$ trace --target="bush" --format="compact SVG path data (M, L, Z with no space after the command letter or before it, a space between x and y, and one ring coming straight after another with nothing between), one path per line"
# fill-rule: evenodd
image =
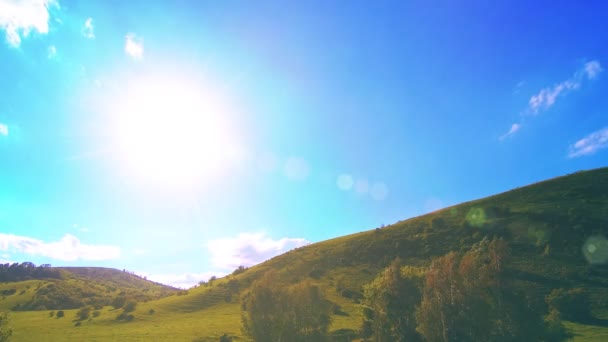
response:
M81 322L79 322L81 321L77 322L73 325L77 327L80 326L81 326Z
M49 317L54 317L55 313L54 311L50 311L49 313Z
M64 311L62 310L58 310L60 311L57 311L56 317L59 318L65 317L64 316Z
M147 312L151 315L155 313L155 310L151 308L151 309Z
M11 327L9 326L10 320L8 313L0 313L0 342L2 342L9 341L13 331Z
M119 295L112 301L111 306L115 307L113 308L115 309L119 309L123 307L126 303L127 300L125 296L121 295Z
M96 310L92 312L92 316L95 317L99 317L101 313L100 311Z
M545 300L550 310L556 310L563 319L578 322L585 322L592 318L588 294L582 288L575 288L567 290L561 288L559 289L554 289L550 294L545 297Z
M219 341L222 342L231 342L233 341L232 337L228 336L230 335L224 334L221 336L220 337Z
M78 319L80 320L84 320L89 318L91 313L91 307L87 306L86 307L82 307L76 314Z
M330 338L331 336L331 341L338 342L349 342L355 340L357 337L357 333L355 330L351 329L339 329L332 332L331 331Z
M126 313L135 311L136 307L137 307L137 303L134 301L129 301L124 305L123 310Z

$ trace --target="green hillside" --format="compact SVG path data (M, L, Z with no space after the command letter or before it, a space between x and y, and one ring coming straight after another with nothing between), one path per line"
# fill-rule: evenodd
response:
M5 274L5 281L0 283L0 310L27 311L37 311L71 309L79 308L88 305L99 307L110 305L117 296L124 296L139 301L149 301L165 297L178 292L175 288L147 280L130 273L113 269L93 267L56 267L42 266L34 268L33 264L25 263L19 265L15 264L3 268L8 270ZM8 274L17 275L18 281L7 281ZM32 271L22 270L26 268L32 269ZM38 270L43 269L45 273Z
M276 257L259 265L215 281L207 286L202 286L159 299L145 302L141 298L131 322L116 321L117 311L110 307L103 308L98 316L75 327L73 320L77 311L66 311L66 319L49 318L48 311L12 312L15 341L38 341L42 335L47 341L102 340L138 341L161 340L191 341L197 338L216 340L224 333L242 338L240 330L240 297L254 281L270 270L276 271L284 284L294 284L308 279L320 286L334 306L330 331L345 329L359 330L362 319L361 306L362 286L368 283L397 256L407 265L428 266L433 259L452 251L463 252L486 237L500 237L507 241L512 251L506 270L515 285L540 301L554 288L583 288L590 296L595 321L584 324L580 322L566 322L573 331L575 340L585 341L600 340L608 337L608 245L604 238L608 233L608 168L574 173L479 200L469 202L379 228L305 246ZM64 269L75 276L66 280L32 280L0 284L0 290L14 287L17 292L0 301L0 308L8 309L33 297L36 288L59 282L108 288L113 280L117 292L121 288L134 297L151 292L160 297L172 292L155 284L129 286L131 280L123 279L114 271L85 268L81 269Z

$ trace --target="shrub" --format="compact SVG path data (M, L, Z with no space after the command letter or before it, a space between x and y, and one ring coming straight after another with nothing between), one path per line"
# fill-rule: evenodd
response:
M151 315L155 313L155 310L152 308L147 312Z
M84 320L89 318L91 313L91 307L87 306L83 307L78 311L76 315L79 320Z
M77 322L73 325L77 327L80 326L81 326L81 322L79 322L81 321Z
M226 334L221 335L219 341L222 342L231 342L233 341L232 337Z
M129 301L124 305L123 310L126 313L135 311L137 304L135 301Z
M123 295L119 295L112 301L111 306L115 307L113 308L115 309L119 309L123 307L126 303L127 300L125 296Z
M54 317L55 313L55 311L50 311L49 313L49 317Z
M10 320L8 313L0 313L0 342L2 342L9 341L13 331L11 327L9 326Z
M99 317L101 313L99 310L96 310L92 312L92 316L95 317Z
M545 300L550 310L556 310L564 319L577 322L583 322L589 320L592 316L591 314L590 303L588 295L582 288L575 288L567 290L561 288L559 289L554 289L550 294L545 297Z
M60 311L57 311L56 317L59 318L65 317L64 316L64 311L62 310L58 310Z

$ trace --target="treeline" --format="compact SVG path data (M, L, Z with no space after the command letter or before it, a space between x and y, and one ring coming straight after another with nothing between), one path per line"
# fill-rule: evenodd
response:
M588 299L582 290L555 290L545 298L529 294L507 274L505 267L510 256L510 248L504 240L496 238L490 240L486 238L474 245L469 251L458 253L452 252L435 259L429 267L402 266L397 258L369 284L364 287L362 300L363 320L359 331L344 329L329 335L330 314L340 314L339 307L326 300L320 288L309 281L289 286L281 286L276 273L268 273L253 283L250 289L242 298L242 332L256 341L326 341L351 340L358 337L366 341L510 341L563 341L570 336L561 321L562 317L569 319L587 319L591 317Z
M507 276L504 266L510 254L508 246L502 239L483 239L464 254L452 252L442 257L436 258L428 269L402 267L399 260L395 261L370 284L364 289L364 320L361 331L362 337L380 341L562 341L570 336L561 322L561 314L552 302L563 302L561 293L552 293L555 299L543 299L526 293Z
M28 262L22 262L24 263L0 264L0 282L13 282L34 279L42 279L46 278L55 279L62 279L62 273L59 269L52 268L50 264L43 264L37 267L34 263Z

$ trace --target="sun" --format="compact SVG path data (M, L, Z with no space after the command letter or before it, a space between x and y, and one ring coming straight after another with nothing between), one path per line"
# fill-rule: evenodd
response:
M120 164L133 176L139 180L171 185L191 185L221 173L224 166L234 158L238 151L237 137L230 123L231 108L213 88L185 79L166 77L146 77L126 84L114 107L112 130L114 134L114 146Z

